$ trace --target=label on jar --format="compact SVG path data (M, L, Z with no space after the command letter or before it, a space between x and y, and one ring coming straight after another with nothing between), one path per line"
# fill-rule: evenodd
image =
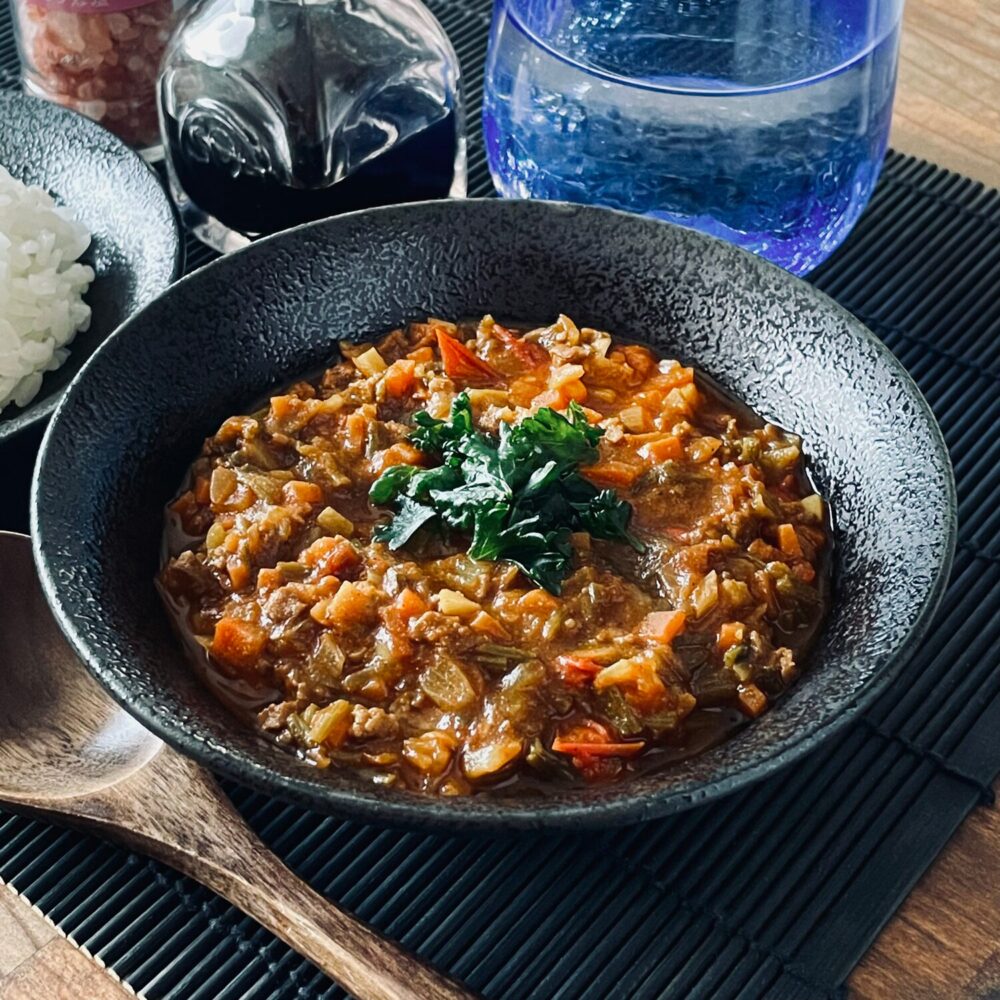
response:
M31 5L45 9L63 11L72 13L87 14L114 13L149 5L160 0L27 0Z

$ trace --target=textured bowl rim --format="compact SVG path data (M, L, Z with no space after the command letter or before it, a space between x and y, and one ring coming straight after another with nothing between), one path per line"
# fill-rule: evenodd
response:
M36 97L14 92L0 95L0 104L6 102L13 105L23 102L31 102L43 109L42 114L50 114L71 124L71 135L85 137L88 133L101 138L102 142L119 147L123 160L136 159L155 183L168 210L172 225L159 236L171 245L173 262L166 284L151 302L181 277L185 263L185 245L176 208L153 167L141 155L112 133L84 115ZM9 417L0 419L0 444L10 441L51 416L70 388L73 382L37 403L32 402ZM116 331L117 327L108 332L84 363L89 363L90 359ZM80 155L89 156L89 149L82 143ZM131 319L134 312L121 321L120 326Z
M760 780L797 760L842 729L898 675L928 630L945 593L956 549L958 514L957 491L949 452L936 417L911 375L890 350L858 318L811 284L809 294L818 296L824 307L842 320L850 333L873 347L923 414L935 450L932 459L940 470L946 493L943 537L939 540L937 569L908 632L882 666L849 701L824 720L803 729L801 735L779 742L772 753L756 755L750 762L692 788L656 789L630 793L628 781L620 783L621 793L610 799L537 808L533 800L521 805L505 799L484 810L462 809L463 797L445 799L418 794L380 796L374 788L321 786L271 769L259 759L193 736L190 730L143 699L136 699L115 668L106 666L77 632L71 610L63 602L46 554L47 543L40 522L40 485L50 444L57 430L60 413L107 344L143 318L144 307L127 319L100 345L70 383L42 440L31 486L31 535L34 556L44 594L65 637L88 670L124 709L170 746L214 771L250 788L328 814L385 825L459 830L536 829L560 827L603 828L660 818L721 797ZM599 212L677 229L684 228L614 209L563 202L483 198L418 202L367 209L309 223L269 236L184 276L170 288L179 287L212 270L234 266L228 263L295 234L347 219L449 204L460 210L474 204L547 206L543 211ZM715 244L723 254L735 254L753 262L751 266L782 274L790 281L800 281L768 261L714 237L696 232L692 236Z

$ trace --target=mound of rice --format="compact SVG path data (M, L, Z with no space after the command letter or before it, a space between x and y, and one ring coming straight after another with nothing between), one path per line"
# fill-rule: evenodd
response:
M49 194L40 188L24 186L0 166L0 411L11 402L24 407L40 390L43 373L58 368L68 356L67 346L77 332L88 327L92 310L81 299L95 275L91 267L76 262L90 244L90 234L66 208L58 207Z

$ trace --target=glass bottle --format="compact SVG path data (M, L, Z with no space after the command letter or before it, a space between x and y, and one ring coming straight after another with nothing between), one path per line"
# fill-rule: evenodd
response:
M377 205L466 194L466 157L458 62L447 36L428 10L416 0L206 0L190 9L179 23L168 46L159 83L158 100L170 185L183 219L203 241L221 251L235 249L254 237L346 211Z

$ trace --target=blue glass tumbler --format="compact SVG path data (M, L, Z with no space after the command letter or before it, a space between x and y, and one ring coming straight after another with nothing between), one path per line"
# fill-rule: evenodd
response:
M501 195L595 203L651 215L705 231L756 252L798 275L819 264L845 239L871 195L885 153L895 85L902 0L540 0L497 0L486 67L484 125L491 174Z

